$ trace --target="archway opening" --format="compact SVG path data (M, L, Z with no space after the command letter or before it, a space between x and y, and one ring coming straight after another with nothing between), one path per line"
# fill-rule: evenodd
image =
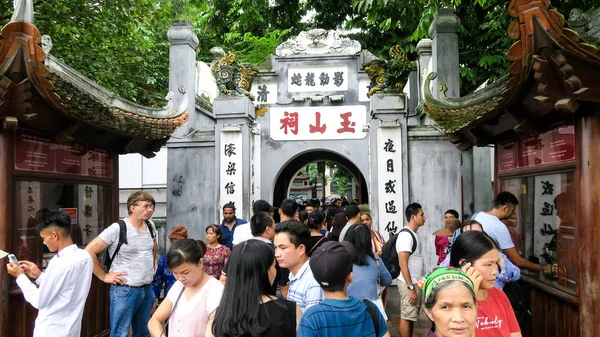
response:
M365 178L356 165L346 158L333 152L325 151L311 151L302 154L295 158L284 167L277 178L273 192L273 205L279 205L282 200L288 197L298 197L304 194L308 199L313 197L314 190L304 191L300 188L294 188L294 186L299 187L305 184L307 190L314 184L316 185L319 181L310 181L310 174L305 174L307 165L314 163L323 165L327 162L332 169L338 165L342 167L351 174L356 183L356 194L350 197L357 199L359 204L368 202L368 190ZM328 191L331 195L325 195L327 197L338 195L345 196L343 192L341 194L340 185L335 189L327 191L325 187L323 185L314 197L321 199ZM302 180L309 180L298 186L298 180L294 183L294 179L299 176Z

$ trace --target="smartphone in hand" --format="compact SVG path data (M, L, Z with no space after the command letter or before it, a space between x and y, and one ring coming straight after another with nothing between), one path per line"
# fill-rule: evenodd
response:
M9 254L8 257L10 261L17 265L19 265L19 261L18 260L14 254Z

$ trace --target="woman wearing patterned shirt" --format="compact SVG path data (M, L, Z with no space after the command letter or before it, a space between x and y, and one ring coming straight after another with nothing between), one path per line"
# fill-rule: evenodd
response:
M209 226L205 229L207 244L207 250L204 256L204 262L203 266L206 273L218 279L221 275L222 270L231 253L230 249L223 245L221 245L222 241L222 233L220 227L214 224Z

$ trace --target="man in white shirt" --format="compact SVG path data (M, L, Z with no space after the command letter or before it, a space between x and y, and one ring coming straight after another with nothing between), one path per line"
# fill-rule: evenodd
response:
M246 223L239 225L236 229L233 234L233 240L232 242L233 246L241 243L254 237L251 228L250 223ZM272 207L266 200L260 199L253 202L252 210L253 214L260 212L265 212L270 214Z
M324 297L323 292L320 286L313 277L312 271L309 265L309 259L306 249L306 244L310 237L310 231L308 227L295 220L290 220L279 223L275 230L275 257L280 266L284 268L288 268L290 272L287 299L296 303L303 313L310 307L319 303Z
M405 214L408 222L398 235L396 244L401 272L398 278L398 288L400 295L401 316L400 323L400 337L412 337L413 333L414 322L417 321L419 315L421 291L415 288L418 281L424 276L424 260L421 251L421 244L416 233L419 228L424 226L426 218L420 204L416 203L411 203L406 207Z
M508 220L514 213L519 202L515 195L509 192L504 191L499 193L494 200L493 205L493 209L488 212L478 212L474 219L482 225L484 231L498 243L502 251L510 260L513 264L521 268L526 268L535 271L540 271L542 266L531 262L520 256L513 242L508 229L506 225L499 220Z
M45 271L41 272L35 263L28 261L20 261L18 266L11 262L7 265L8 273L16 279L18 285L21 289L26 301L39 310L35 323L33 337L79 337L81 333L81 324L85 303L90 289L93 265L91 256L85 251L77 247L73 242L70 235L71 221L70 217L67 213L60 211L54 211L42 216L39 223L40 236L50 252L58 252L50 261ZM34 284L27 276L35 280Z
M123 219L127 230L126 237L127 242L121 246L117 252L117 246L119 245L120 227L119 223L114 223L103 231L100 235L87 245L86 249L92 256L94 263L94 274L105 283L111 284L110 293L110 320L111 332L110 337L128 337L131 329L134 337L144 337L149 336L148 326L151 310L155 301L155 296L151 284L154 274L154 262L156 258L156 230L154 224L149 220L154 212L155 201L150 193L143 191L137 191L128 197L127 204L129 216ZM113 259L109 272L104 272L97 255L109 246L108 252Z

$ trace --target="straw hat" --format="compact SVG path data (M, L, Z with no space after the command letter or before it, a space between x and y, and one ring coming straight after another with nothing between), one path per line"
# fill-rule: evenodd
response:
M432 233L433 235L440 236L448 236L453 235L455 231L459 228L461 222L457 219L448 219L446 220L445 221L444 228L438 230Z

